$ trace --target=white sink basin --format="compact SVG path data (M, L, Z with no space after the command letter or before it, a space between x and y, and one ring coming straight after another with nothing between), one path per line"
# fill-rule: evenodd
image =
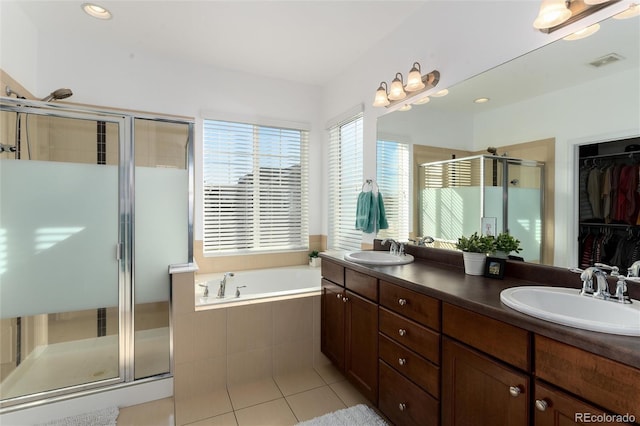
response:
M359 251L345 254L344 259L350 261L361 264L370 265L388 266L389 265L402 265L412 263L414 259L413 255L406 254L401 256L395 255L385 251Z
M576 328L613 334L633 336L640 336L640 301L633 300L631 304L622 304L617 302L600 300L587 296L581 296L578 289L536 286L526 286L506 289L501 292L500 299L507 306L523 313L548 321Z

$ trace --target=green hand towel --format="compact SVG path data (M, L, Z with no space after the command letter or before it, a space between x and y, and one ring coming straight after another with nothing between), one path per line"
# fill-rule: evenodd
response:
M370 191L368 192L361 192L358 197L356 211L356 216L355 229L367 232L366 230L369 226L370 217L372 212L372 207L373 195Z
M388 223L386 218L386 214L384 205L382 195L380 192L378 195L378 211L377 218L378 216L377 225L377 229L388 229Z

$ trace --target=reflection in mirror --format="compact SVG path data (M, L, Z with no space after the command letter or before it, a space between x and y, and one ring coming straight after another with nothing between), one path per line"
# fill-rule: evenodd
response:
M453 246L459 237L478 233L495 236L502 232L507 232L521 242L522 252L518 254L527 261L539 263L543 254L542 245L543 229L543 208L542 204L544 163L534 161L487 155L481 155L422 164L419 169L420 189L420 204L419 231L420 235L430 235L444 246Z
M421 216L419 164L488 153L487 147L497 147L498 155L539 161L545 164L543 230L541 263L568 266L576 266L578 218L574 215L577 174L575 160L578 145L611 141L640 134L638 118L640 111L640 17L625 20L609 19L602 22L600 30L589 38L573 41L559 40L451 87L447 96L435 98L406 112L395 111L377 119L377 139L410 145L412 173L409 234L404 239L420 237L434 232L419 226ZM489 102L477 103L472 102L481 97L488 98Z

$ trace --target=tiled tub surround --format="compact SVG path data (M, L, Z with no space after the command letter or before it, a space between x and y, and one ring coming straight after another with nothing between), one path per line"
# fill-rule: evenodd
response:
M297 393L296 381L289 381L287 377L298 376L305 371L314 376L313 367L320 368L330 363L320 352L320 295L314 294L309 296L229 307L196 310L195 303L196 297L196 278L194 273L173 274L172 283L173 313L174 382L175 417L176 425L182 425L206 419L264 401L272 393L275 400L280 394L278 388L285 394ZM235 288L227 288L227 294L235 293ZM322 379L318 376L319 386L323 384ZM218 289L209 289L212 294Z

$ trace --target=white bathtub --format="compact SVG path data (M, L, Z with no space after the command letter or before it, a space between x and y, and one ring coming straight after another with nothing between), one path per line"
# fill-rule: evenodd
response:
M295 297L310 296L320 294L321 280L321 269L304 265L297 266L250 270L234 272L234 276L227 279L225 298L217 298L218 288L225 273L197 274L195 281L195 303L196 309L201 308L227 307L234 305L253 303ZM208 297L204 297L205 288L201 285L208 285L209 291ZM240 296L236 298L236 290L240 290Z

